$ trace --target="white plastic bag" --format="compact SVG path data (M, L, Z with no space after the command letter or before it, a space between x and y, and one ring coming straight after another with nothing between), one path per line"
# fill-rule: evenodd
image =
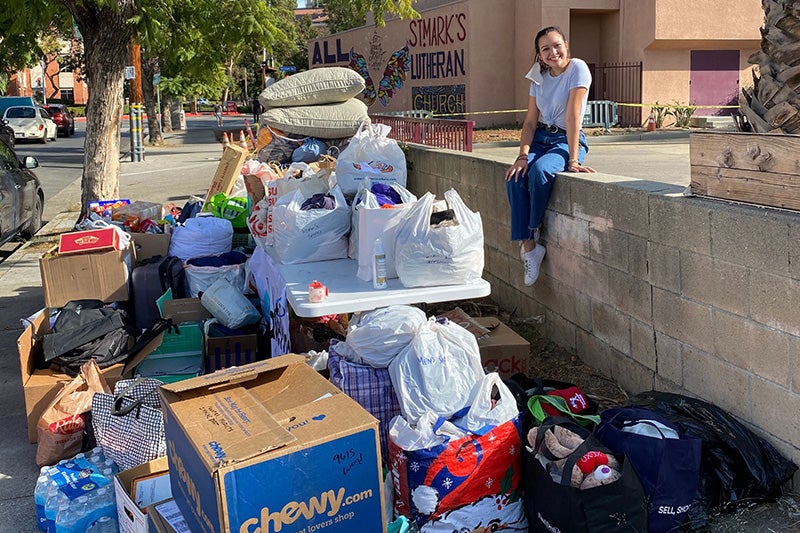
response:
M362 365L366 365L376 368L386 368L398 353L406 347L414 337L417 330L426 324L427 320L424 312L417 308L405 305L396 305L381 308L361 314L359 318L350 325L344 342L340 342L336 347L337 353L349 361Z
M480 213L470 211L454 189L450 189L444 195L447 206L454 211L456 224L431 227L430 219L433 212L434 197L433 193L427 193L412 206L410 211L401 221L398 227L395 245L395 266L401 282L405 287L413 287L462 284L474 282L480 279L484 266L484 241L482 224Z
M388 137L392 127L382 124L362 124L346 148L342 151L337 160L336 173L337 182L346 196L351 197L357 193L360 182L367 178L376 181L397 183L405 187L407 180L406 158L404 153L395 140Z
M184 268L189 297L195 298L205 291L219 278L223 278L240 291L244 291L246 267L246 260L240 263L217 266L202 266L192 263L199 258L191 258L185 262ZM241 254L243 259L245 254Z
M444 444L452 439L457 440L467 435L467 433L450 422L444 421L436 414L429 411L423 414L415 424L411 424L400 415L391 420L389 431L389 439L401 449L407 451L421 450L435 447Z
M520 413L515 397L496 372L491 372L483 377L475 386L470 396L468 413L463 417L453 422L458 426L473 433L482 434L487 430L513 419ZM499 394L499 400L493 404L492 399L495 386Z
M295 191L279 198L273 209L274 237L274 248L282 263L290 264L346 258L348 243L347 235L350 229L350 210L339 187L337 186L329 190L335 201L335 208L331 210L323 209L302 210L301 207L306 198L300 190Z
M214 255L232 251L233 227L229 220L208 215L199 215L199 216L188 219L183 226L176 226L173 231L169 248L169 255L178 257L184 262L191 257Z
M417 199L415 195L399 184L392 183L388 184L400 197L401 202L390 208L381 208L377 196L371 191L372 181L368 177L361 184L358 192L352 203L351 231L349 241L349 251L348 256L358 260L358 266L357 277L365 281L372 281L372 259L373 245L377 237L381 239L386 256L386 279L398 278L394 263L394 246L398 227L401 219L407 215L409 209Z
M469 404L473 388L484 376L479 350L475 336L460 325L450 322L439 324L432 318L418 329L413 339L389 364L390 377L399 401L402 414L412 425L427 411L431 411L445 418L449 418Z
M241 290L235 287L223 278L219 278L201 295L201 303L221 324L229 328L234 329L245 325L257 323L262 316L249 300L242 294Z

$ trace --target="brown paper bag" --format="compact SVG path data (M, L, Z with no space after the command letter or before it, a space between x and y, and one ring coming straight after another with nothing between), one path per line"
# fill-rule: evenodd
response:
M110 393L111 391L96 362L92 358L82 365L79 375L65 385L44 412L37 423L38 443L36 462L38 466L52 465L63 459L72 457L82 449L84 429L90 421L86 417L91 412L92 398L95 393L101 392Z

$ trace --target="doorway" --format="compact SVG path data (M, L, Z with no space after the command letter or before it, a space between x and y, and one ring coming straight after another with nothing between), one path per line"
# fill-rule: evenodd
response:
M692 50L691 54L690 91L690 104L704 106L737 106L739 97L739 50ZM729 108L701 108L694 114L698 116L721 115L732 115L737 109Z

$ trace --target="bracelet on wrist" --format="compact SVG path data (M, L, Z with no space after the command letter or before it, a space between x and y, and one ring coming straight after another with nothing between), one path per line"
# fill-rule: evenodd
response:
M580 163L578 159L570 159L569 162L570 166L571 165L574 163L580 165Z
M527 161L528 156L527 154L521 154L515 159L517 160L526 159Z

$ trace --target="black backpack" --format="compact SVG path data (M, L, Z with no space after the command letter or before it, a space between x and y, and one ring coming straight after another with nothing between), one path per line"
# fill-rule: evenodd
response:
M159 276L161 281L162 291L166 291L168 289L172 289L172 295L173 299L187 298L188 294L186 287L186 276L183 262L178 256L168 256L162 260L159 266Z

